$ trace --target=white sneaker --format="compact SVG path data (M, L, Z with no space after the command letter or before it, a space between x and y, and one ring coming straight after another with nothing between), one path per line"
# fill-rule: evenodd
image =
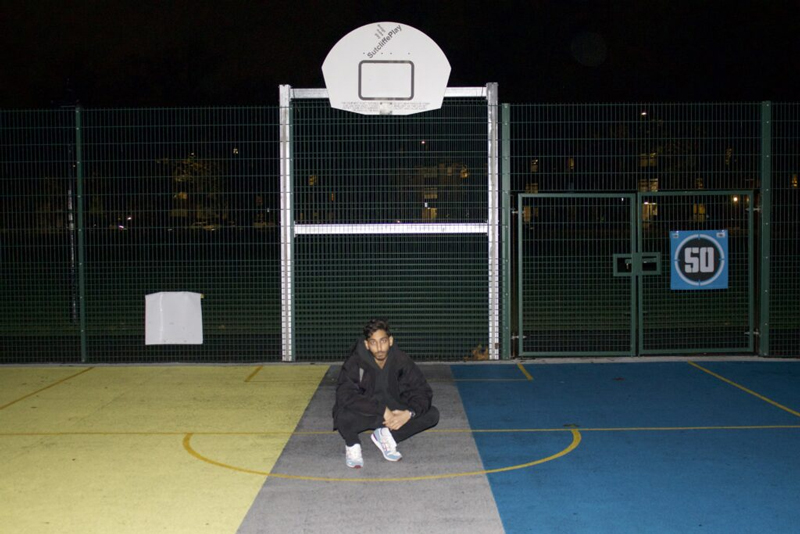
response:
M352 446L346 446L346 465L351 468L357 469L363 467L363 461L361 445L360 444L356 444Z
M381 451L386 460L394 462L401 460L402 456L396 449L396 443L389 429L385 427L377 428L371 435L371 438L373 442Z

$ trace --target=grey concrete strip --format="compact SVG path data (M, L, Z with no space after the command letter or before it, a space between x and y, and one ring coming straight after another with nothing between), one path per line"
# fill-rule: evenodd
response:
M397 464L385 461L366 433L361 435L365 467L359 470L348 469L345 464L344 443L338 433L329 432L332 427L331 411L339 367L335 365L327 374L310 403L297 428L298 434L292 436L272 472L286 475L346 479L350 481L321 481L268 478L239 528L239 533L336 533L375 532L388 533L502 533L503 528L486 475L480 475L422 480L360 482L351 480L415 477L481 471L483 468L472 433L425 432L397 445L404 458ZM440 410L441 418L437 430L470 428L457 390L447 365L426 365L423 369L434 390L434 404ZM319 431L326 433L301 434Z

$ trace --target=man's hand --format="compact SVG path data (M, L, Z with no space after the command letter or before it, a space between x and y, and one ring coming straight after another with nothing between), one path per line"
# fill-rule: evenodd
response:
M384 425L391 430L398 430L408 422L411 418L411 412L407 410L397 410L389 411L387 407L384 416Z

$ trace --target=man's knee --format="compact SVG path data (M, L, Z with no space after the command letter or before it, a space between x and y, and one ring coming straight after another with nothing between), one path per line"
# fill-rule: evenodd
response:
M334 417L334 424L335 428L359 428L359 431L368 428L377 428L380 424L379 417L362 414L345 407L338 410L337 414Z
M438 409L432 405L424 415L425 421L432 427L438 424L440 415Z
M351 426L357 415L352 411L346 408L342 408L337 411L334 417L334 426L338 428Z

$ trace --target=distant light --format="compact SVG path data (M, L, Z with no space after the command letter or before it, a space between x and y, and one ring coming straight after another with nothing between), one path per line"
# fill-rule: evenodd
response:
M646 116L647 114L647 112L646 111L642 111L641 114L642 116Z
M127 219L128 221L132 220L132 216L128 216Z
M423 144L426 144L426 142L427 141L423 140L422 139L421 144L425 145Z
M239 149L237 148L233 148L233 154L239 154Z
M126 228L122 225L118 225L118 228L123 230Z
M734 203L737 203L739 201L739 197L734 195L732 199Z
M651 203L648 201L644 201L644 205L648 205Z

